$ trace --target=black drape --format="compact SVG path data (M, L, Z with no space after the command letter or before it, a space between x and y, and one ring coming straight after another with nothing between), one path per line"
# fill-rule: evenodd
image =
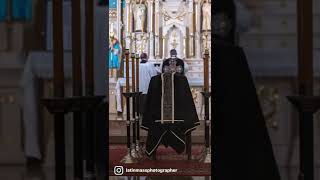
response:
M246 59L245 55L242 49L231 45L222 43L218 41L214 41L213 52L213 132L213 179L218 180L233 180L237 179L254 180L279 180L280 178L273 152L272 147L264 119L257 96L254 84Z
M176 73L174 76L174 88L175 86L174 95L174 114L175 120L184 120L183 122L179 122L164 124L156 121L161 119L161 108L162 88L162 84L161 75L154 76L151 80L149 85L148 92L146 100L144 116L143 115L141 128L142 128L148 131L146 146L146 153L150 156L158 146L160 142L166 146L170 146L178 153L182 153L185 149L185 137L187 133L192 131L200 124L192 96L187 78L183 75Z
M212 6L212 9L213 15L222 14L226 15L228 17L231 24L231 29L226 36L227 37L223 37L225 41L227 41L233 44L235 43L236 37L235 39L236 31L236 9L235 4L233 0L215 0ZM213 36L220 36L217 34L213 34ZM212 22L215 21L214 17Z

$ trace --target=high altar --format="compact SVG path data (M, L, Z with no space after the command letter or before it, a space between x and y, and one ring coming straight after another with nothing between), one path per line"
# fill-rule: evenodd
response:
M168 57L171 49L176 49L179 58L183 59L189 65L189 69L186 75L188 79L199 115L202 110L202 99L201 93L203 86L203 56L205 48L208 48L211 57L211 0L120 0L110 0L109 5L109 32L112 32L121 43L123 53L125 49L129 49L130 53L140 54L142 52L148 53L149 61L156 63L160 63L164 59ZM109 77L109 89L110 101L109 112L112 114L117 112L116 94L121 93L115 88L124 85L124 79L119 79L121 83L117 85L117 80ZM122 66L124 65L122 59Z
M117 0L110 3L109 22L110 32L114 32L122 44L122 48L130 49L130 53L137 53L146 52L148 55L150 60L157 62L167 58L171 49L176 49L178 53L178 57L185 59L188 63L194 60L201 60L206 47L211 49L211 37L210 33L211 27L211 0L172 0L168 1L160 0Z

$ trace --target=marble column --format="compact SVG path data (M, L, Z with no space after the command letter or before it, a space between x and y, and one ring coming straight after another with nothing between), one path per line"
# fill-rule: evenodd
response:
M189 23L190 21L189 26L189 55L190 57L194 57L194 23L193 8L194 8L193 3L190 3L189 12Z
M148 22L149 38L149 47L148 45L149 49L149 57L150 59L154 59L154 31L153 16L154 18L153 10L153 6L154 0L150 0L146 1L148 2Z
M187 50L186 52L187 46L186 47L187 43L187 37L186 36L182 37L184 38L183 43L183 50L184 58L187 58Z
M195 35L195 55L197 59L200 59L201 57L201 34L200 30L201 32L200 26L201 28L201 6L200 2L202 2L199 0L195 0L195 28L196 26Z
M126 40L125 45L126 45L125 49L128 48L129 48L131 52L131 21L130 17L131 19L131 13L130 15L131 11L130 12L131 4L131 0L126 0L126 4L125 8L126 12L126 25L125 23Z
M117 1L117 23L118 21L117 26L117 34L119 42L122 42L122 36L121 34L122 30L121 32L122 26L121 27L122 21L122 20L121 16L122 18L121 5L121 1Z
M162 51L162 59L166 58L166 52L165 54L166 51L166 47L165 49L166 45L165 47L166 43L166 38L164 35L162 38L162 47L163 45L162 49L163 53Z
M155 0L155 17L154 28L155 38L154 42L155 46L155 54L156 58L159 58L160 56L160 38L159 34L160 34L159 30L160 26L159 28L160 20L160 4L159 0Z

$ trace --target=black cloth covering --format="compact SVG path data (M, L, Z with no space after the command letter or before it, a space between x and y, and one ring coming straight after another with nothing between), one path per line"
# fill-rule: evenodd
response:
M237 179L254 180L279 180L280 177L274 156L272 146L265 123L261 108L259 103L254 84L245 55L242 49L219 41L214 41L213 48L213 93L213 128L212 133L213 147L212 151L213 157L213 179L218 180L233 180Z
M162 83L161 74L153 77L150 82L146 100L145 109L144 115L143 115L141 128L142 128L148 131L148 134L146 144L146 153L149 157L156 150L160 143L161 143L167 147L169 146L173 148L179 154L185 151L185 136L187 132L190 132L196 128L200 124L188 82L186 77L178 73L175 73L174 78L174 114L175 120L185 120L183 121L178 121L161 124L161 122L155 122L161 120L161 107L162 87Z

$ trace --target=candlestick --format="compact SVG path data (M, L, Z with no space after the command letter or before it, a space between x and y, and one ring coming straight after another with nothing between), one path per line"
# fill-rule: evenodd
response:
M63 4L62 0L53 1L53 70L54 92L54 97L64 97L64 61L63 38L63 14L62 10ZM64 121L64 114L56 113L54 116L54 123L55 157L55 180L65 180L65 140L64 128L65 130Z
M209 89L209 67L208 63L209 57L209 50L207 49L205 49L204 60L204 92L207 92Z
M135 60L135 54L133 53L131 53L131 65L132 63L131 71L132 77L131 78L132 86L131 84L132 90L133 93L135 90L135 62L134 64Z
M86 44L85 53L85 96L94 96L94 2L91 0L85 0L85 46ZM94 120L94 114L91 110L86 113L85 125L86 123L85 135L86 133L86 160L85 164L86 170L88 174L95 174L95 164L94 139L94 131L95 133L93 118Z
M136 91L138 94L139 90L139 54L136 54L135 59L136 57Z
M126 71L125 75L126 73L125 79L126 77L126 90L127 94L129 91L129 87L130 89L129 84L129 49L126 49L125 52L125 63Z
M79 0L72 0L72 72L72 76L73 86L72 84L73 92L73 96L82 96L82 73L81 50L81 4ZM83 123L82 114L81 110L73 113L73 120L74 118L73 127L74 148L74 162L74 173L75 179L83 179L83 160L82 156L83 152L81 147L83 147L83 142L82 133L83 129L82 125Z
M163 41L162 46L163 50L162 48L163 52L163 55L162 53L163 58L166 58L165 53L165 44L166 40L165 42L166 38L165 36L162 37Z

